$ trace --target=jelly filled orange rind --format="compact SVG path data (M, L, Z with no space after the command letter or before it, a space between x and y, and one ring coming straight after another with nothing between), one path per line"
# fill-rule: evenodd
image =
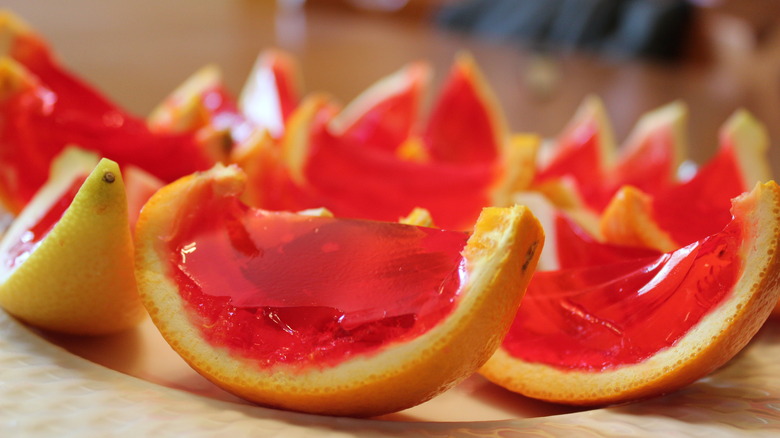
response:
M141 296L154 322L168 342L194 369L219 386L245 399L268 406L313 413L350 416L373 416L405 409L430 399L473 373L497 348L512 319L535 266L543 241L543 232L534 216L525 207L488 208L483 211L462 253L468 278L461 286L459 297L452 312L429 330L412 339L390 343L373 352L348 358L333 365L313 363L278 364L263 366L206 340L187 309L168 265L169 250L161 236L169 236L179 217L187 212L202 193L212 193L216 196L238 196L243 189L244 177L238 168L218 166L209 171L187 177L161 189L144 208L136 230L136 270Z
M502 347L481 370L482 374L495 383L527 396L553 402L577 405L602 405L635 400L670 392L710 373L728 361L746 345L768 317L780 294L780 259L778 255L780 240L780 189L773 181L755 186L754 190L736 199L732 211L741 226L741 239L736 256L741 264L738 276L725 299L713 308L692 328L672 345L637 363L591 370L571 369L548 364L525 361L510 354Z

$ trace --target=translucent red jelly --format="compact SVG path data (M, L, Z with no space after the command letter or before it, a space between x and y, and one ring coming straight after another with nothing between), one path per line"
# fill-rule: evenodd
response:
M314 190L313 201L307 207L325 206L340 217L355 217L386 221L395 221L411 212L415 207L424 206L435 219L437 225L446 229L467 229L473 226L482 208L490 203L488 191L496 176L496 167L491 163L475 163L469 166L435 162L423 163L404 161L370 148L354 148L324 134L318 140L322 147L313 152L306 168L307 180Z
M304 169L306 183L299 186L283 176L264 186L262 207L266 209L294 211L310 208L326 207L338 217L359 218L394 222L407 215L416 207L425 206L435 219L437 225L445 229L458 230L471 229L483 207L490 204L489 191L499 171L496 163L482 163L460 164L432 162L415 162L398 159L396 155L375 147L364 147L336 136L325 127L332 114L327 107L317 118L310 131L310 153Z
M562 136L555 156L548 164L539 170L535 177L536 181L543 182L555 178L569 176L573 178L585 201L599 197L603 182L603 172L598 145L599 137L598 126L593 120L574 127L571 131L567 132Z
M276 138L280 138L285 129L285 122L297 107L300 93L294 79L297 74L296 67L288 60L278 53L269 52L259 58L247 83L242 92L242 112L253 125L267 129L270 134ZM242 137L234 136L237 140Z
M557 215L556 220L557 251L560 269L580 268L586 266L607 265L628 260L634 260L648 257L659 256L661 252L648 248L634 247L610 244L598 242L588 233L570 219L563 215Z
M413 130L416 126L422 85L421 81L423 77L420 72L409 72L412 77L407 87L393 95L386 97L367 110L340 135L343 140L355 143L355 147L369 147L393 154L402 143L413 135Z
M623 156L608 177L611 177L611 183L598 203L602 208L609 203L616 192L624 185L631 185L647 193L654 194L670 186L676 179L676 165L673 147L676 141L671 130L666 127L660 127L643 139L644 143L639 146L639 152L628 156Z
M460 69L456 68L451 73L431 113L423 135L423 140L432 159L440 162L466 164L492 162L498 157L500 142L495 136L493 116L485 105L471 79Z
M661 228L667 231L678 244L686 245L721 230L731 219L731 200L750 188L744 185L734 152L733 147L722 147L716 156L700 169L691 180L658 193L653 199L653 216Z
M639 152L633 155L622 157L613 168L603 169L598 142L600 133L598 125L592 120L574 127L561 137L558 152L548 165L535 176L536 180L542 182L553 178L570 177L576 182L578 190L587 204L598 211L603 210L609 203L617 191L624 185L631 185L653 195L669 187L675 173L672 151L669 146L673 144L672 133L667 129L659 129L647 137Z
M529 362L542 363L561 368L598 371L641 362L661 350L672 346L714 308L728 297L742 269L737 253L741 239L741 230L739 224L731 223L723 232L668 254L607 265L538 273L533 277L518 313L503 346L511 355Z
M86 179L86 175L74 179L68 188L47 211L43 214L39 220L20 236L20 240L14 243L3 256L5 260L5 267L12 268L22 264L37 247L41 241L51 230L60 219L70 205Z
M169 181L194 171L212 167L214 160L202 150L194 133L151 133L144 119L132 116L57 64L44 43L33 36L23 35L16 38L10 50L11 56L31 72L37 82L27 89L0 102L0 116L5 122L0 128L0 142L8 146L0 148L0 159L6 171L0 174L4 187L9 187L16 196L25 201L31 199L35 192L46 180L50 162L66 145L77 145L124 164L134 164L164 180ZM232 106L225 104L227 97L223 93L218 96L222 99L211 110L219 112Z
M370 353L389 343L413 338L433 327L452 310L465 274L461 252L467 239L467 234L389 223L301 216L284 213L273 213L250 209L232 199L217 205L206 203L194 214L183 219L170 243L172 269L184 300L197 315L196 320L207 340L215 345L226 347L265 366L303 362L308 366L325 366L343 361L354 355Z

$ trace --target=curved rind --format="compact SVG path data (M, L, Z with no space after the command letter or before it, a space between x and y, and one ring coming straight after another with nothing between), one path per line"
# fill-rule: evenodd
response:
M660 130L669 130L672 159L670 171L670 176L674 176L676 171L686 158L688 147L687 123L688 119L688 106L683 102L678 100L655 109L642 115L623 144L620 149L619 163L641 153L645 141Z
M388 76L384 77L362 92L329 121L329 129L335 135L342 135L357 122L369 111L378 104L397 96L407 94L413 97L413 101L419 104L423 93L428 87L432 73L430 65L423 62L415 62L408 65ZM416 120L418 105L410 109ZM408 128L414 128L413 124Z
M748 188L757 183L762 183L772 179L769 162L766 158L766 153L769 147L769 139L766 127L754 117L751 113L744 109L740 109L735 112L724 124L720 131L721 147L728 146L733 147L744 186Z
M629 401L663 394L684 386L710 373L725 363L742 350L766 320L780 294L780 189L775 182L758 185L753 191L736 199L732 211L744 225L740 256L744 261L743 272L733 288L733 294L674 345L642 363L599 372L568 371L541 364L525 362L515 358L500 348L479 372L488 379L508 389L533 398L562 403L580 405L600 405Z
M372 416L404 409L428 400L474 372L498 347L512 320L535 266L543 241L543 233L537 219L524 207L517 206L507 209L489 208L484 210L464 251L470 278L461 291L459 304L444 321L421 336L403 344L392 344L373 354L353 358L331 368L301 368L300 364L291 365L279 364L271 368L260 368L250 360L234 356L228 351L207 343L188 318L176 284L171 281L168 264L169 250L161 236L168 235L177 217L186 211L189 198L204 189L236 195L242 190L243 176L238 168L218 166L208 172L188 177L162 189L144 208L136 230L136 271L142 298L154 322L171 346L197 371L224 389L254 402L292 410L333 415Z
M151 129L158 131L182 133L203 127L208 121L203 120L208 111L204 99L204 93L210 89L221 84L223 80L221 70L216 65L210 64L201 68L179 85L175 90L153 109L147 117L147 122Z
M603 212L599 220L599 231L605 242L621 245L644 247L656 249L662 252L669 252L681 247L669 234L660 227L652 216L652 202L651 197L635 187L626 185L619 189Z
M128 219L127 202L120 170L115 162L103 158L88 177L62 217L25 261L10 272L0 286L0 306L15 316L37 327L65 333L97 335L126 330L141 321L145 314L137 293L133 267L133 250ZM22 213L5 237L0 247L6 248L19 236L13 229L18 226L23 231L58 198L56 187L54 192L42 191ZM55 186L63 181L58 179L50 185ZM109 173L113 175L108 182L105 175Z

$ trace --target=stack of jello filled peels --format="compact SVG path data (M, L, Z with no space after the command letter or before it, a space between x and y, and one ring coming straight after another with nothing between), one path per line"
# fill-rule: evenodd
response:
M226 390L259 404L319 414L370 416L404 409L429 399L477 371L497 383L527 396L568 404L604 404L644 398L671 391L710 373L739 352L759 329L778 300L778 242L780 189L770 179L763 155L768 142L761 126L742 111L725 124L717 156L684 178L686 108L677 102L645 115L621 148L616 148L606 112L598 98L589 98L551 148L541 148L538 136L510 133L497 100L470 55L459 55L427 115L419 111L431 77L427 63L413 63L384 78L345 106L321 93L304 94L295 60L277 50L262 53L237 99L224 88L217 67L203 67L143 119L131 116L59 66L40 37L7 13L0 24L10 43L0 62L0 114L1 200L18 217L0 244L3 259L0 305L24 321L46 329L82 333L105 333L133 326L147 310L165 339L197 371ZM66 266L60 251L105 260L101 268L78 276L89 264ZM55 283L68 273L74 279L67 295L41 280L50 267ZM95 286L87 281L123 285L121 291Z

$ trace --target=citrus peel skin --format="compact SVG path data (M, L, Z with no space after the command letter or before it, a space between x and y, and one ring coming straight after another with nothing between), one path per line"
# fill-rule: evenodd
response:
M171 278L166 243L157 236L169 236L177 217L186 211L188 199L196 199L203 190L226 196L237 196L243 190L244 176L237 168L218 166L209 171L187 177L161 189L144 208L136 230L136 271L142 298L154 322L168 342L194 369L221 387L248 400L265 405L312 413L348 416L373 416L401 410L423 402L456 384L476 370L495 351L513 318L537 260L543 241L542 229L533 216L525 207L485 208L462 253L468 275L460 287L456 303L451 313L423 334L402 342L390 342L372 353L353 356L332 366L314 363L276 364L270 367L262 366L232 351L208 343L186 310L177 285Z
M137 293L133 269L133 251L128 220L127 204L122 177L117 164L107 159L101 160L91 173L79 173L92 158L80 151L66 150L60 159L54 161L54 177L41 190L15 221L0 243L0 251L6 257L24 236L45 214L62 195L63 188L88 174L85 181L61 217L45 235L35 237L40 238L38 246L14 257L27 257L21 263L5 260L0 273L0 305L9 313L34 326L48 330L73 334L99 335L123 331L139 323L146 316Z
M756 186L752 192L743 195L735 200L732 211L740 227L738 248L733 256L740 260L741 266L729 293L696 324L672 345L659 351L644 361L596 370L568 369L548 364L527 362L514 357L502 347L480 371L489 379L511 390L531 397L553 402L577 405L601 405L635 400L670 392L710 373L728 361L747 344L769 315L780 294L780 257L777 252L780 241L780 189L773 181Z
M652 215L652 198L633 186L623 186L615 195L602 214L599 223L600 233L606 241L624 245L656 249L662 252L669 252L681 246L674 241L670 235L658 226Z

